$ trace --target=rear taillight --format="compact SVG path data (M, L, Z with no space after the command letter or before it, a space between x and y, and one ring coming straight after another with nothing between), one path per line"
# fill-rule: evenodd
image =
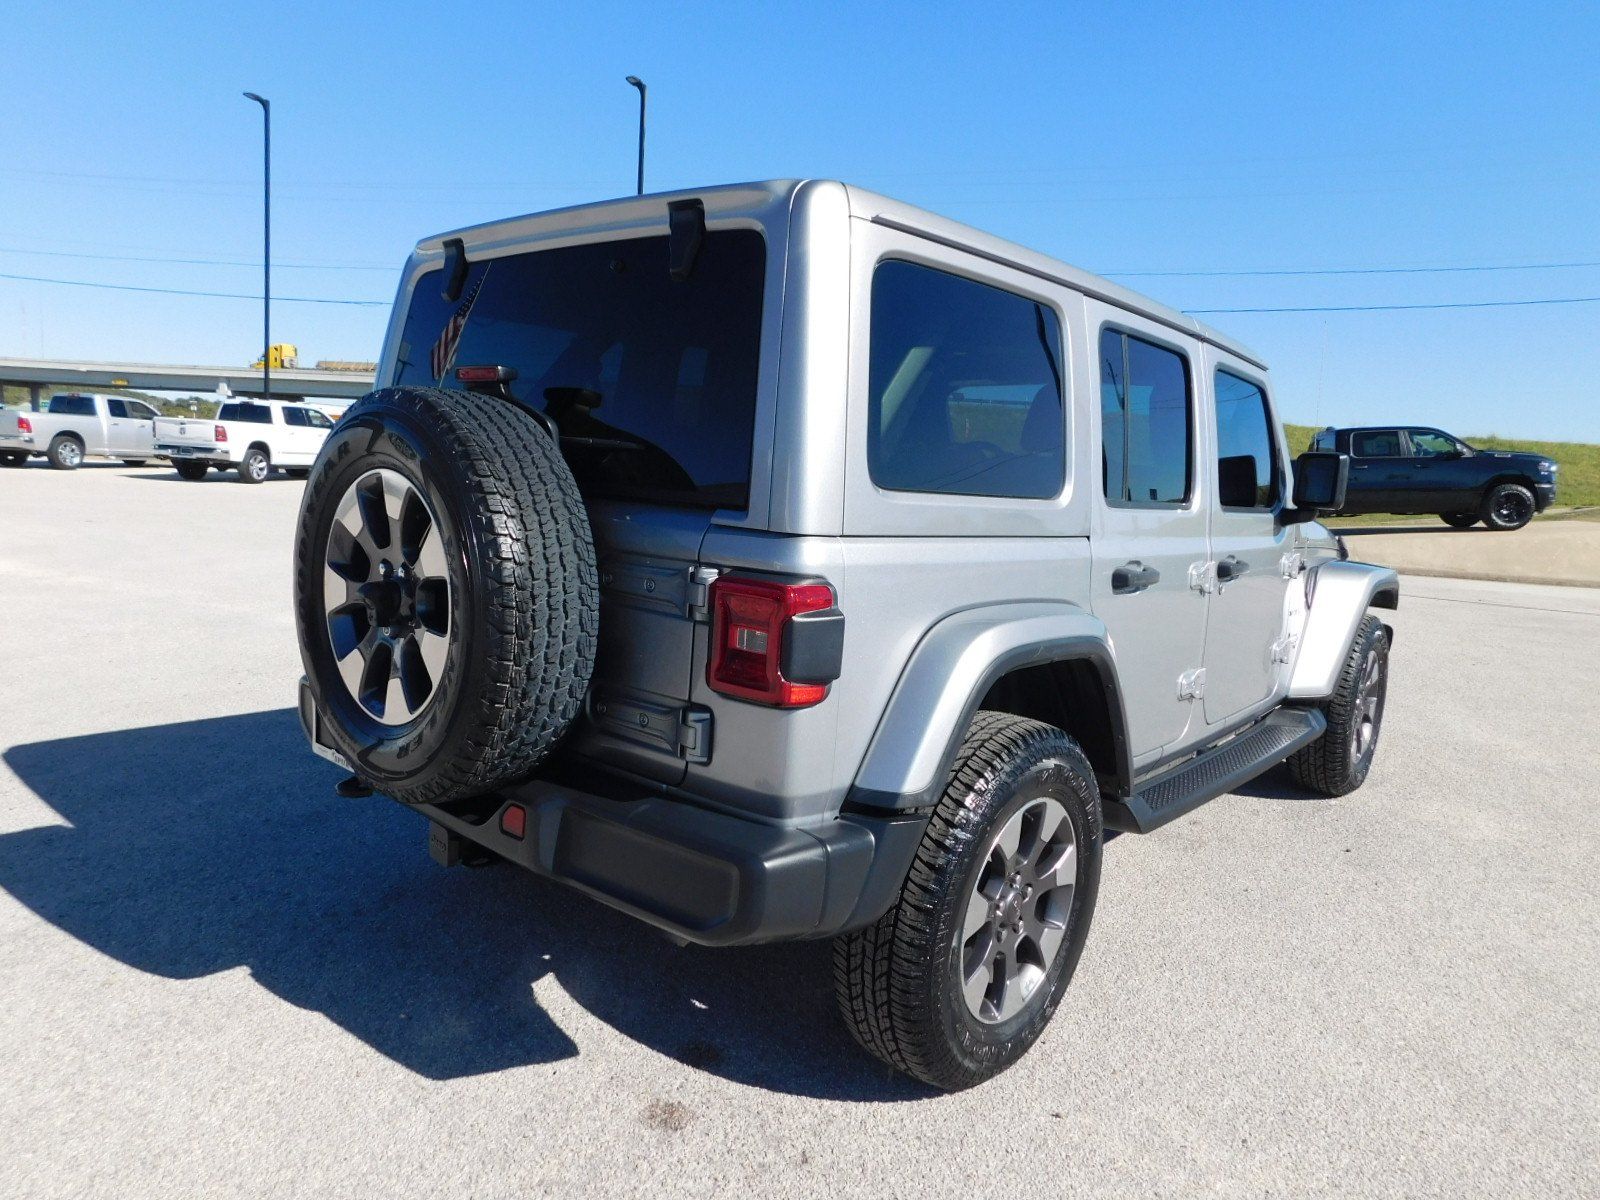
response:
M821 670L815 664L816 655L798 643L809 637L805 627L812 626L830 642L842 640L842 618L834 609L834 594L830 586L818 583L792 584L737 577L721 577L711 584L712 649L708 670L708 685L719 693L779 707L796 708L817 704L827 696L829 681L838 676L837 655L824 655ZM799 661L807 664L788 678L784 666ZM831 657L835 661L831 670L825 661Z
M224 443L228 441L227 431L224 425L218 424L214 426L214 441L220 443Z
M31 422L26 416L18 416L18 429L20 433L26 433L31 434L33 431Z

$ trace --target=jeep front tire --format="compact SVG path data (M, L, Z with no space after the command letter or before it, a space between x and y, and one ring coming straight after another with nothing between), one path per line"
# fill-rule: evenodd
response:
M857 1042L882 1061L939 1089L954 1090L978 1084L1009 1067L1038 1039L1054 1012L1084 947L1098 889L1102 836L1099 794L1093 771L1078 746L1058 728L1003 713L980 711L966 735L947 787L938 803L896 904L871 927L835 940L834 961L836 991L843 1018Z
M1368 614L1361 622L1341 670L1332 696L1321 705L1328 724L1322 736L1291 755L1287 762L1294 781L1309 790L1328 797L1344 796L1360 787L1368 775L1381 731L1387 690L1389 643L1387 632L1376 616Z

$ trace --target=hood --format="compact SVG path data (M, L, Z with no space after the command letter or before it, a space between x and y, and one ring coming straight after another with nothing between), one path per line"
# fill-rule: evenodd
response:
M1499 461L1523 463L1536 467L1539 463L1547 461L1553 462L1557 461L1549 456L1534 453L1493 450L1477 450L1474 456Z

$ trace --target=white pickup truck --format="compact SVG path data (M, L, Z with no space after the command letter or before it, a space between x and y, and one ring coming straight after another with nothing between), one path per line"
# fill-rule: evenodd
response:
M183 479L202 480L209 469L237 468L239 482L260 483L267 479L275 466L293 477L305 477L334 424L325 414L306 404L277 401L241 401L224 403L214 418L156 418L154 434L155 452L171 459Z
M30 456L44 456L55 469L74 470L89 456L118 458L137 467L156 455L153 445L153 424L158 414L150 404L132 398L94 394L55 394L42 412L0 411L0 466L23 466Z

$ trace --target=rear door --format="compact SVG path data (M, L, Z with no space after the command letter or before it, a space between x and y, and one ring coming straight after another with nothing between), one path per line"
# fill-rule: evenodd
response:
M514 369L511 397L551 421L589 511L598 559L600 594L598 659L585 714L569 743L578 753L653 780L675 783L711 750L710 712L692 702L697 623L704 619L706 587L697 566L706 531L719 515L738 522L753 505L752 462L761 378L767 247L759 229L717 226L709 225L687 278L673 279L666 231L506 254L473 261L457 301L446 300L438 275L424 275L415 287L397 348L395 385L451 386L457 366L490 365Z
M106 414L104 420L105 442L100 448L90 447L89 453L106 453L117 456L136 456L141 448L148 449L142 437L146 423L135 418L129 410L129 403L121 398L107 397L104 401Z
M125 401L129 415L138 425L138 430L135 436L133 447L136 456L153 452L154 436L154 421L158 414L154 408L141 401L129 399Z
M1356 512L1396 512L1396 506L1403 503L1402 477L1407 465L1405 444L1402 430L1394 429L1354 429L1350 434L1350 451L1351 463L1347 496Z
M1211 467L1215 475L1209 503L1211 548L1215 586L1208 609L1204 661L1206 674L1203 704L1207 725L1215 726L1268 706L1274 698L1279 663L1287 660L1289 648L1284 639L1288 584L1296 568L1290 530L1278 522L1284 493L1283 452L1264 377L1243 363L1231 361L1208 349L1213 420Z
M1203 582L1208 559L1208 513L1199 463L1195 397L1199 345L1154 323L1091 299L1087 303L1100 395L1101 474L1093 546L1092 608L1110 631L1135 759L1139 764L1188 741L1200 681L1208 595L1195 585Z

